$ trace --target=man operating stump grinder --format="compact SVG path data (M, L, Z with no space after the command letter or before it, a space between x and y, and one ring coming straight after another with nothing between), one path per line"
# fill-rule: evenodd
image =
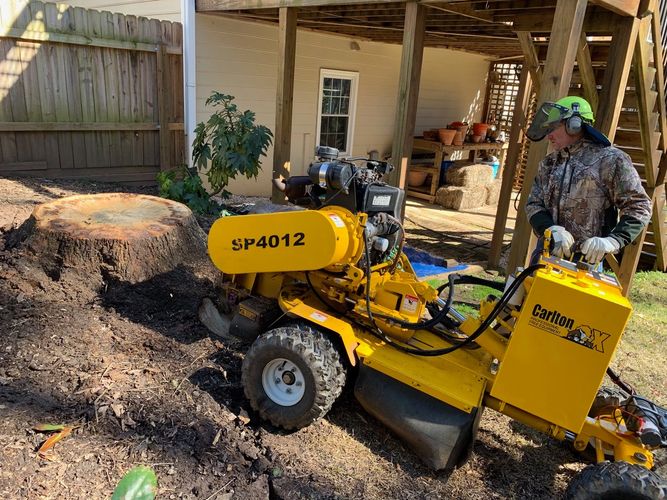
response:
M532 258L535 263L543 247L542 236L547 228L551 230L554 255L576 261L584 260L593 265L600 265L606 254L616 254L624 247L634 241L648 223L651 215L651 202L641 184L641 180L628 155L612 145L607 137L593 127L594 117L590 104L582 97L568 96L554 102L545 102L538 109L527 134L530 140L537 141L548 138L554 150L541 161L526 206L527 219L540 239Z

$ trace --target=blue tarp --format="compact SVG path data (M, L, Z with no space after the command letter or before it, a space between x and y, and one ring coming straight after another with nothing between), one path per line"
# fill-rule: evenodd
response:
M447 267L444 259L433 255L421 250L419 250L406 246L403 250L406 255L409 259L418 277L421 278L445 273L461 271L469 267L463 263L453 267Z

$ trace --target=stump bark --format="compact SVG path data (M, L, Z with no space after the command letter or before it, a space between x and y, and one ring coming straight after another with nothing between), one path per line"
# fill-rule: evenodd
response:
M153 196L122 193L105 193L101 194L71 196L37 206L30 217L8 241L10 246L20 245L33 253L48 273L60 275L61 270L70 269L85 273L100 272L105 276L136 283L171 270L187 258L206 256L206 236L199 226L191 210L183 204Z

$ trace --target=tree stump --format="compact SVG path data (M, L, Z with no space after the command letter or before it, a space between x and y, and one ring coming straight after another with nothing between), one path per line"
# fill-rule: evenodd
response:
M190 209L183 204L153 196L122 193L106 193L100 194L71 196L37 206L30 217L8 241L10 247L19 245L34 253L47 274L60 276L61 271L67 268L86 273L101 272L104 277L110 277L134 283L146 280L157 274L170 271L186 258L206 256L206 236L199 226Z

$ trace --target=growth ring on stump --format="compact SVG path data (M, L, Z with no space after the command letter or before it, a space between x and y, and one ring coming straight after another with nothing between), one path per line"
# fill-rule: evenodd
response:
M131 282L139 282L161 273L170 271L187 257L205 256L205 236L189 208L180 203L153 196L122 193L106 193L100 194L71 196L36 206L30 218L18 229L17 240L38 256L41 264L49 271L59 274L61 269L70 268L85 272L101 272L105 275Z

